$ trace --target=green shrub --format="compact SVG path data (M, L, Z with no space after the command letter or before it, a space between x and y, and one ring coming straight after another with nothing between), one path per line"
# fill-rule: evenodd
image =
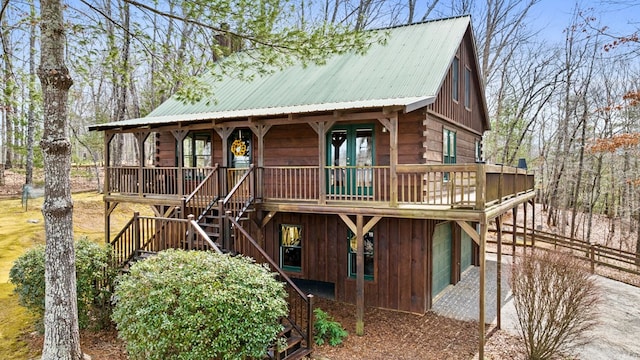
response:
M265 267L254 264L252 260L242 257L233 257L206 252L168 250L132 266L129 274L122 275L117 282L115 293L116 304L112 316L117 325L119 336L125 341L129 355L132 359L234 359L261 358L282 327L277 320L288 313L284 288Z
M348 333L339 322L333 320L333 318L319 308L314 308L315 321L314 323L315 341L317 345L322 345L326 342L332 346L339 346L348 335Z
M79 327L84 329L92 325L97 329L109 323L109 317L110 281L114 278L115 270L109 267L112 251L108 245L99 245L83 237L75 243ZM9 274L10 282L15 285L14 291L19 297L19 303L37 315L40 319L37 325L39 330L43 330L42 323L45 306L45 248L43 244L28 251L16 260Z

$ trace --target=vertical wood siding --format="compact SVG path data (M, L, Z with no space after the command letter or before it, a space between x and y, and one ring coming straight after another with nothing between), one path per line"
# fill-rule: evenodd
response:
M431 238L436 221L427 220L384 218L374 227L375 251L375 280L365 282L365 301L367 306L381 307L423 314L431 307L429 262L431 243ZM348 258L347 227L338 216L308 214L278 213L264 229L265 249L279 263L279 229L281 224L303 225L303 256L302 273L291 272L290 276L307 279L335 283L336 300L355 303L356 293L356 280L348 276Z

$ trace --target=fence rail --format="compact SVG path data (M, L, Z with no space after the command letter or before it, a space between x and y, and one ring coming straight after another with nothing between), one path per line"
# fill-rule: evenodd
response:
M584 259L590 263L591 272L595 273L596 266L600 266L636 275L640 275L640 255L636 253L613 248L598 244L592 244L582 240L569 238L561 235L537 230L528 230L526 235L522 226L515 227L515 238L525 238L526 242L503 242L503 245L522 246L531 246L546 249L563 249L572 251L573 255ZM514 230L503 230L502 233L512 235L513 240ZM503 226L513 228L513 224L503 224ZM489 230L494 232L498 230L493 228Z

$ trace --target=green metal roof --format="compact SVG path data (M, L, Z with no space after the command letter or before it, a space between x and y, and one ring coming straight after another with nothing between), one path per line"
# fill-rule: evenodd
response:
M91 130L102 130L117 127L169 123L177 121L190 121L273 115L400 105L411 111L433 102L448 71L451 62L470 23L470 16L462 16L379 30L388 32L387 44L373 44L365 55L347 54L332 57L323 65L297 65L247 81L228 76L217 81L211 76L205 76L202 80L211 84L216 101L206 98L194 104L186 104L174 98L169 99L144 118L92 126Z

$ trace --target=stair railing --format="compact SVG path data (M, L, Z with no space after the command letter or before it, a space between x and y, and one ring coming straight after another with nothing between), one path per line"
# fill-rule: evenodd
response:
M188 250L212 250L221 254L221 251L200 226L192 215L187 219L152 217L139 216L139 213L134 213L133 217L110 243L115 253L115 262L118 267L122 267L135 256L136 252L143 251L156 252L171 248L178 248Z
M219 213L220 215L224 215L227 211L231 211L232 215L237 222L249 205L250 206L254 199L255 189L255 184L254 173L255 168L252 163L250 166L229 192L222 202L223 207Z
M192 193L182 200L182 206L181 210L182 214L195 214L197 222L215 205L221 194L220 187L220 174L218 164L215 164L213 170L207 175L203 181L199 183Z
M133 216L114 238L114 239L109 242L114 252L114 257L115 265L119 268L121 267L133 257L139 246L138 215L137 211Z
M307 349L312 350L313 346L313 295L304 293L293 282L243 227L235 220L231 214L227 213L226 217L236 230L236 243L238 252L245 256L253 258L257 263L264 263L268 264L271 270L276 273L276 278L285 284L289 306L289 313L286 320L295 332L303 338L303 344Z

